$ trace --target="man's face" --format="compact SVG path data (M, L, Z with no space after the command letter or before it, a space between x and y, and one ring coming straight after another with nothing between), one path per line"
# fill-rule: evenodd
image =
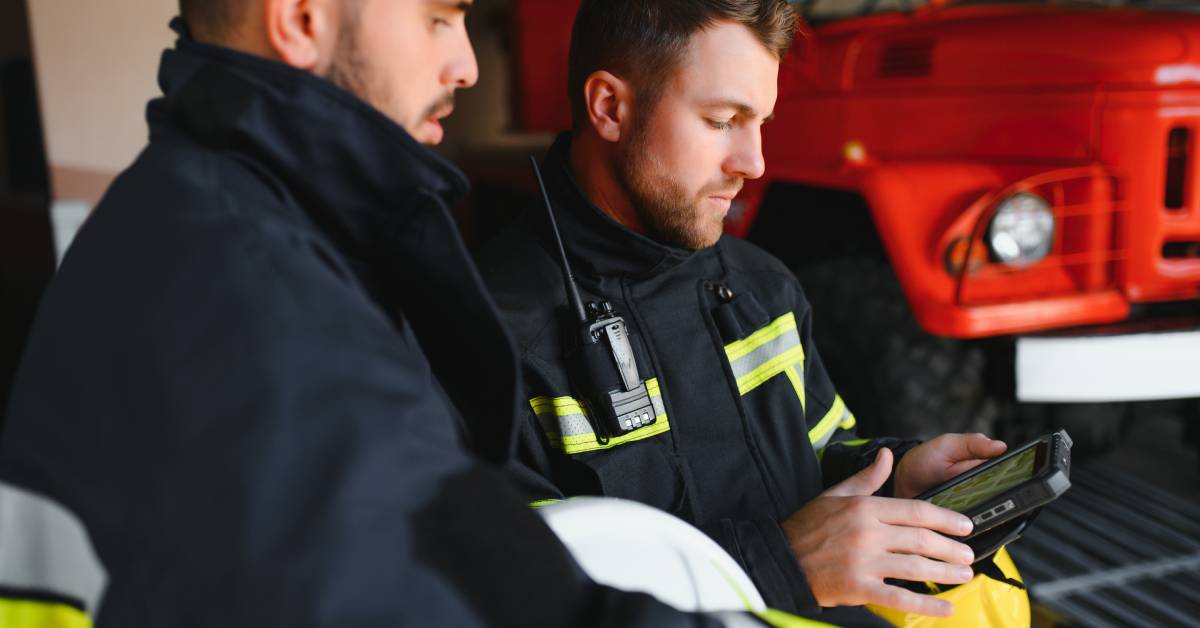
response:
M479 75L476 60L465 27L465 14L472 1L468 0L343 0L344 17L337 45L328 74L329 79L374 106L409 132L418 142L438 145L444 133L439 120L449 115L453 108L454 90L474 85Z
M724 217L745 179L759 178L765 169L761 148L761 126L774 109L777 93L778 60L742 25L724 21L691 37L690 48L654 106L636 111L632 132L619 145L618 177L649 236L668 244L696 249L714 245L722 233Z

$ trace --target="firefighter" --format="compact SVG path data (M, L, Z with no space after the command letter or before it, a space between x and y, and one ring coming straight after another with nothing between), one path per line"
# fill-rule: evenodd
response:
M574 23L568 73L574 127L555 141L542 165L549 198L579 290L595 316L621 316L641 385L653 410L622 415L628 426L605 424L607 400L588 391L625 384L580 380L589 368L579 321L571 314L562 269L544 207L532 208L484 248L479 258L484 277L516 337L525 374L525 416L520 428L518 461L510 470L535 504L583 493L630 498L669 511L701 528L741 562L771 607L790 610L873 604L925 615L950 615L951 603L883 582L890 578L958 585L972 580L972 550L951 538L972 530L966 516L909 498L1005 450L1005 444L982 435L944 435L923 444L901 439L858 439L855 418L829 380L811 336L813 314L795 277L779 261L744 241L722 236L722 221L744 181L762 176L761 130L775 107L779 62L792 40L797 18L785 0L584 0Z
M446 209L467 189L462 174L424 145L438 143L456 91L474 84L478 70L463 23L469 3L427 0L184 0L177 45L163 54L159 77L164 96L149 104L150 145L116 181L84 225L43 299L14 387L0 455L4 504L37 502L35 517L5 516L1 577L27 578L0 592L0 625L87 626L82 601L49 595L55 573L8 562L27 555L25 544L55 531L85 530L108 577L96 622L101 626L427 626L706 625L709 620L682 615L644 595L626 594L592 584L495 469L510 453L518 374L515 353ZM475 451L463 449L465 425ZM49 542L52 558L66 546Z

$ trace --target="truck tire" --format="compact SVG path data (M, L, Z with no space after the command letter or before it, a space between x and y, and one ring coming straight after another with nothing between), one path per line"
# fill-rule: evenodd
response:
M1191 399L1187 404L1185 411L1181 413L1181 418L1184 424L1183 431L1183 438L1185 442L1189 444L1200 454L1200 399Z
M1016 445L1060 429L1066 429L1072 440L1072 461L1081 461L1100 457L1110 452L1119 445L1126 434L1131 412L1131 404L1114 402L1094 403L1018 403L1014 401L1011 414L1005 416L1005 424L1001 427L1000 436L1011 445Z
M884 260L865 258L846 258L823 261L795 270L813 307L813 335L822 359L840 393L859 421L861 435L929 438L946 432L993 432L997 411L994 403L986 393L984 378L985 356L983 350L965 341L936 337L923 331L913 318L894 272Z
M1066 429L1074 442L1072 453L1073 459L1088 459L1101 456L1115 449L1125 435L1129 410L1129 403L1072 403L1053 406L1052 414L1051 429Z

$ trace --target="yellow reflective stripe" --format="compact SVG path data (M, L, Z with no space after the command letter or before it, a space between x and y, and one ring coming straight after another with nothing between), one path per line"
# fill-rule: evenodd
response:
M553 411L557 416L567 416L575 414L587 414L582 405L574 398L566 396L552 398L543 396L531 398L530 403L536 413L543 414ZM652 397L661 397L661 390L657 377L645 381L648 393Z
M753 611L753 606L748 596L723 566L715 560L710 560L710 565L717 570L726 582L734 591L742 603L744 608L749 611Z
M534 508L539 508L550 505L558 503L562 500L559 499L544 499L540 500L536 500L528 504L529 507Z
M743 396L779 374L787 374L803 407L805 403L802 371L805 356L794 313L789 312L780 316L766 326L756 331L746 338L726 345L725 351L738 387L739 394Z
M726 345L725 349L728 359L732 362L780 336L790 330L796 330L797 326L794 315L791 311L781 316L765 327L758 330L746 338Z
M710 565L716 569L738 597L745 609L770 625L782 628L799 628L832 626L821 622L800 617L781 611L769 608L763 611L756 611L748 596L722 565L716 561L710 561Z
M801 376L793 365L785 370L785 372L792 385L795 392L800 401L802 407L802 411L806 412L806 398L804 386Z
M567 455L607 449L624 444L652 437L669 431L670 427L667 415L663 413L658 415L654 423L617 437L610 438L605 444L600 444L596 439L594 434L563 437L552 434L547 434L552 445L559 445Z
M803 363L804 359L804 353L801 345L797 345L791 349L770 359L737 380L739 394L744 395L776 375L784 372L792 366Z
M837 426L845 420L846 407L842 399L839 394L835 399L830 409L815 427L811 428L809 432L810 441L818 449L824 446Z
M553 411L557 416L566 416L574 414L586 414L582 406L573 397L558 397L554 398L542 397L537 397L530 400L531 405L536 413L542 414Z
M7 628L92 628L92 621L83 611L65 604L49 602L6 598L0 598L0 626Z
M645 383L656 413L655 423L610 439L603 445L599 443L591 426L588 422L586 409L575 398L564 396L551 398L543 396L530 399L530 404L539 419L550 443L568 454L575 454L605 449L662 434L670 430L670 425L662 404L660 383L656 378L650 378Z

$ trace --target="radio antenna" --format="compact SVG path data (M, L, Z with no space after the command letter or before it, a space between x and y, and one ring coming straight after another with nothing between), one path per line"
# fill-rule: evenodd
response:
M552 231L562 263L565 285L570 306L575 310L580 321L585 323L588 319L573 274L570 267L549 197L536 158L531 155L529 160L537 180L547 213Z

